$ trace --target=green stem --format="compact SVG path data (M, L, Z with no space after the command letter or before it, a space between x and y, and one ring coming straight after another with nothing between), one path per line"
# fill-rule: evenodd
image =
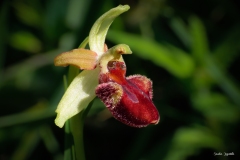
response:
M83 116L83 112L85 111L83 111L81 112L70 119L70 129L73 136L74 143L75 155L76 160L85 160L84 144L83 131L84 125Z
M85 160L84 143L83 132L84 124L84 120L87 113L92 103L90 103L86 110L81 111L80 113L76 115L66 122L65 129L65 147L64 160L70 160L68 159L75 160ZM66 91L66 86L69 86L72 81L79 73L79 69L73 66L69 66L69 70L67 78L65 77L64 81L65 83L65 89ZM88 37L80 44L79 48L85 48L88 42Z
M83 133L84 125L84 121L92 105L94 100L88 105L88 106L85 110L81 111L81 112L70 119L70 128L73 136L75 152L76 160L85 160L84 142Z
M89 37L86 37L83 41L79 46L78 48L85 48L87 45L89 41Z
M73 143L74 145L72 134L71 136L70 125L69 119L67 122L66 120L65 127L65 134L64 143L65 147L64 152L64 160L70 160L74 159L73 156L75 154L71 153L73 152Z
M70 85L73 80L79 73L79 68L78 68L74 66L69 66L68 76L67 81L68 87Z

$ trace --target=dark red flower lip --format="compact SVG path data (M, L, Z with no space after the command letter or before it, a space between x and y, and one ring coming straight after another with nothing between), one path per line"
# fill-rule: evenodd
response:
M125 124L134 127L145 127L151 124L156 124L159 122L160 118L158 111L152 101L153 94L152 93L152 81L144 76L139 75L135 75L127 77L125 77L126 71L126 66L124 62L116 61L110 61L108 64L108 68L109 72L105 74L100 75L99 80L100 84L96 87L96 95L100 98L110 111L112 113L113 117Z

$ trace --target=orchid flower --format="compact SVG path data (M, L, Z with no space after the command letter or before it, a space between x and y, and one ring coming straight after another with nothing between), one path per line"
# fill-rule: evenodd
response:
M131 76L125 78L126 66L121 54L131 54L132 52L128 46L124 44L120 44L108 49L105 43L105 38L110 25L117 16L129 9L129 5L119 6L110 10L103 15L96 21L91 30L89 36L89 50L82 48L74 49L70 51L62 53L54 59L54 64L57 66L65 66L72 65L77 67L83 71L77 76L74 79L70 84L57 107L57 115L55 122L57 126L62 127L66 121L86 108L91 101L97 96L101 99L116 119L130 126L137 127L143 127L152 124L157 124L159 121L159 115L157 110L152 101L152 83L148 78L139 75Z

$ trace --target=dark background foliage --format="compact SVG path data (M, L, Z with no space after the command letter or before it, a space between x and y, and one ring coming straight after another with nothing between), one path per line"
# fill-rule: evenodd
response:
M63 75L67 73L67 68L54 67L53 60L57 54L77 47L88 34L92 25L98 17L108 10L120 4L129 4L131 9L116 19L110 29L106 42L109 47L119 43L128 44L134 53L124 56L128 69L127 75L142 74L153 80L154 102L160 112L161 120L158 125L140 129L128 127L112 118L101 102L96 100L86 120L84 130L86 158L90 160L101 159L110 160L147 160L201 160L205 158L216 160L240 159L240 127L240 97L239 86L240 76L239 72L240 62L240 2L236 0L180 0L98 0L5 0L0 2L0 118L0 160L52 159L59 160L63 159L64 143L64 130L57 127L54 123L56 107L63 93ZM234 155L224 156L224 153L233 153ZM215 157L214 153L223 153Z

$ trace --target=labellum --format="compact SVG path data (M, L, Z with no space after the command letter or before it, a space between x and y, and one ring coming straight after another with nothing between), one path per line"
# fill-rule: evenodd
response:
M110 111L112 113L113 117L125 124L134 127L145 127L150 124L157 124L160 118L159 114L155 106L152 101L152 84L151 80L145 77L146 76L136 75L125 77L126 71L126 64L122 61L117 61L113 60L108 62L107 66L108 72L104 73L100 73L99 80L99 84L96 89L96 95L100 98Z

